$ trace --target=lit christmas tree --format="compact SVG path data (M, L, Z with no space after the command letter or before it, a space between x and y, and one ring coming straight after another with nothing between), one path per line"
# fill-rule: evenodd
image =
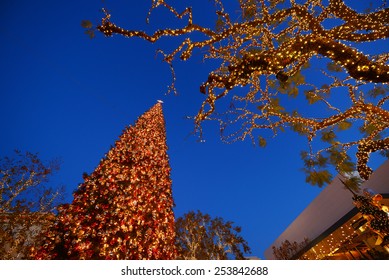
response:
M389 214L383 210L385 206L382 206L379 201L382 200L382 195L378 194L373 196L365 192L363 196L355 194L353 198L354 203L358 209L364 216L366 218L371 229L381 236L385 242L389 241Z
M32 254L35 259L175 259L176 255L175 242L175 232L170 173L167 151L165 125L161 103L159 102L137 119L135 126L128 127L123 133L90 176L84 176L84 181L75 193L73 202L59 208L57 220L50 228L41 247L32 250Z

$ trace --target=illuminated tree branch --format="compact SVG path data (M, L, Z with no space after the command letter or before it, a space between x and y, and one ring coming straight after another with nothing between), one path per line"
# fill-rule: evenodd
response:
M359 149L356 154L357 169L362 178L368 178L371 172L367 164L370 153L387 149L386 140L381 140L389 125L388 112L386 108L389 88L383 86L389 83L388 53L382 50L380 54L370 55L361 51L361 44L389 38L389 11L384 1L382 6L372 11L361 13L349 7L341 0L330 0L328 5L319 0L308 0L301 4L291 1L239 0L242 16L234 22L220 0L215 0L216 28L210 28L194 23L192 9L188 7L181 13L164 0L153 0L147 19L153 10L161 6L167 9L178 18L186 21L185 26L160 29L151 34L137 30L129 30L118 26L111 22L111 15L106 11L98 30L108 37L116 34L128 37L136 37L155 43L164 37L172 36L181 38L181 42L169 53L164 54L164 59L169 65L174 73L172 62L176 57L184 61L191 58L195 49L204 50L204 59L210 59L220 63L218 68L210 72L206 81L200 85L200 92L206 96L194 120L197 129L201 132L202 123L206 120L214 120L219 121L224 140L231 142L249 137L255 142L254 131L269 130L276 134L281 130L289 128L307 137L310 148L314 139L321 135L321 140L328 145L309 157L314 159L315 165L308 165L314 170L325 166L324 160L316 161L325 153L329 153L329 160L341 173L349 159L344 155L353 144ZM332 61L332 71L339 72L332 75L324 73L325 78L333 81L329 84L313 84L305 81L304 70L310 62L316 59L320 59ZM318 116L307 115L303 109L295 110L281 95L285 93L293 97L300 96L298 91L304 91L308 104L314 106L324 105L327 111L317 110ZM352 141L342 141L337 138L337 131L351 128L360 128L363 136ZM348 101L343 105L337 105L329 96L339 89L346 90ZM219 112L220 100L230 97L231 105L223 114ZM327 19L338 19L336 26L327 26ZM224 135L232 125L239 128L234 132ZM258 141L261 146L265 146L264 137L260 136ZM171 90L175 91L174 76ZM194 33L204 35L194 37ZM345 169L349 170L350 164Z

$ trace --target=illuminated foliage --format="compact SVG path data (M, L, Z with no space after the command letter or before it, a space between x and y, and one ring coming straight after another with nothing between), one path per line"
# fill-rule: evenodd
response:
M221 218L211 218L208 214L204 214L199 211L196 212L190 211L183 216L177 219L176 224L177 243L178 253L178 259L193 260L219 260L228 259L232 256L236 259L244 259L244 253L250 253L250 249L246 241L240 236L241 228L237 226L233 226L233 222L228 221L226 222Z
M365 192L362 196L354 193L353 200L354 203L358 209L363 215L367 221L367 225L375 232L385 241L389 241L389 213L383 210L383 205L381 205L380 200L382 200L382 196L380 194L373 196Z
M45 163L35 154L28 152L23 153L16 150L14 156L0 158L0 259L27 259L29 253L28 248L38 243L43 238L42 233L47 226L51 223L55 208L61 198L63 191L61 188L55 189L45 186L48 181L49 177L59 169L59 161L55 160Z
M183 27L159 29L151 35L139 30L129 30L115 25L111 20L111 15L104 9L105 15L97 29L107 36L117 34L127 37L138 37L153 43L164 37L172 36L181 38L181 42L171 53L164 53L164 60L173 68L174 57L184 61L190 59L195 49L203 50L204 58L220 63L218 68L208 74L208 78L200 87L200 92L205 95L205 99L195 119L196 126L201 136L201 127L204 120L217 120L220 124L223 140L231 142L248 138L262 146L266 142L262 140L289 128L306 137L309 145L309 157L314 159L319 155L335 153L350 153L351 148L356 147L356 168L361 178L368 179L372 171L367 164L371 153L388 150L389 140L385 135L389 123L387 84L389 80L388 54L386 49L389 32L389 11L384 0L380 6L365 12L360 12L348 6L341 0L272 1L260 0L238 0L242 15L234 22L221 0L214 0L217 20L214 30L196 23L189 7L180 13L164 0L153 0L150 11L160 7L166 8L185 23ZM354 139L336 137L341 131L350 129L357 132L359 127L362 133L355 135ZM344 167L351 166L343 161L328 161L341 173L345 173ZM364 46L375 42L382 42L375 46L375 54L363 53ZM227 97L233 105L226 108L218 101ZM321 166L310 165L310 172L321 173ZM325 68L320 70L308 66L319 61ZM290 98L299 99L299 109L293 106ZM323 140L320 147L314 141L317 136ZM308 110L309 106L317 106L317 110ZM254 133L260 133L262 137L254 137ZM312 82L307 80L308 76L314 77ZM305 93L300 101L301 93Z
M175 244L175 235L172 193L171 189L170 168L168 160L164 119L161 104L159 102L137 119L135 126L131 126L124 130L120 138L102 160L95 170L88 176L84 174L84 181L75 193L73 202L59 207L59 211L56 221L47 232L45 240L40 247L36 248L32 253L36 259L166 259L175 259L176 255Z
M362 215L368 227L380 237L382 241L386 242L389 241L389 213L388 207L381 203L383 196L380 194L374 194L367 189L364 189L361 194L359 187L355 188L356 185L360 185L361 181L355 181L355 178L351 178L345 181L341 180L343 184L353 195L352 199L353 203Z

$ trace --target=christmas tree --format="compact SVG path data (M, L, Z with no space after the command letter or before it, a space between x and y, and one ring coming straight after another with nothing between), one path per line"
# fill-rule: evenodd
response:
M74 201L70 204L59 207L56 222L49 228L41 247L32 249L32 256L36 259L172 259L176 258L173 204L170 173L167 151L165 124L160 101L136 120L136 125L126 128L114 146L106 155L91 175L84 175L84 181L74 194Z
M354 203L360 212L367 218L368 224L372 230L376 232L385 242L389 241L389 214L383 210L383 208L379 201L382 200L382 195L378 194L373 196L368 193L369 192L364 192L364 196L355 194L353 198Z

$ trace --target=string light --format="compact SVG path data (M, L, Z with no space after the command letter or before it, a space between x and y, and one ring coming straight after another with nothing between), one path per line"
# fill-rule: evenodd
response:
M194 49L206 49L204 58L220 61L220 67L208 74L208 78L200 87L200 93L207 95L195 119L195 123L201 135L201 125L203 121L214 119L219 121L222 132L229 125L241 124L239 130L223 139L232 141L243 140L247 137L255 139L252 134L255 129L271 129L274 134L285 127L299 127L307 136L310 143L318 131L323 131L346 121L352 122L356 120L375 125L377 129L372 136L364 137L357 141L337 145L346 151L353 145L358 146L358 171L363 179L368 179L372 171L367 165L370 154L376 151L388 149L388 140L378 141L373 137L389 127L389 113L382 108L387 99L383 98L375 104L367 102L362 95L357 94L359 87L368 84L383 84L389 82L389 65L385 62L389 59L386 53L374 58L361 52L350 44L387 39L389 35L387 24L389 17L389 9L383 9L365 13L358 13L349 7L341 0L330 0L327 8L319 1L309 1L305 4L292 3L284 8L276 8L269 6L256 4L251 1L239 0L243 15L240 21L232 23L220 0L215 0L216 14L219 19L215 30L193 23L192 9L186 8L181 14L163 0L153 1L148 17L153 9L161 6L167 9L179 19L188 19L185 27L159 29L150 35L140 30L128 30L111 23L111 15L106 11L101 23L97 28L106 36L117 34L127 37L138 37L153 43L164 37L180 37L183 41L169 54L164 54L164 60L171 66L174 87L175 76L171 62L176 56L185 61L191 58ZM268 83L287 84L303 67L312 57L326 57L341 67L349 76L343 80L327 75L335 81L326 89L314 88L310 96L325 104L334 114L324 117L296 116L286 110L280 112L274 104L275 95ZM235 87L251 87L246 96L234 96L233 100L242 101L245 105L241 108L227 111L225 120L215 113L218 100L230 94ZM331 88L348 87L351 104L347 110L341 110L332 105L323 93L329 95ZM339 18L343 23L327 29L323 27L323 22L329 18ZM260 111L249 109L248 104L259 104ZM261 85L260 76L266 77L266 86ZM195 32L205 36L201 36L192 37ZM379 116L379 126L376 118L375 114Z
M359 210L368 220L367 224L371 229L384 238L389 238L389 218L387 213L382 209L382 205L372 197L368 195L357 195L355 194L353 198L354 203Z
M165 127L161 103L158 103L137 120L135 126L131 126L125 129L115 145L100 162L98 166L90 176L85 176L85 180L74 194L74 199L72 203L60 207L57 220L47 232L44 244L41 248L36 248L33 256L37 259L175 259L176 254L175 243L175 231L169 161L168 163Z

